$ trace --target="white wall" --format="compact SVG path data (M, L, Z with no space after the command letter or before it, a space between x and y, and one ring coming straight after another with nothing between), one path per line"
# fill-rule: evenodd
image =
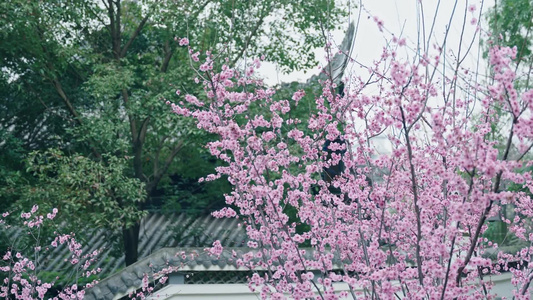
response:
M246 284L186 284L180 285L172 284L158 291L151 296L146 298L152 300L193 300L206 299L237 300L260 299L259 292L255 293L251 292ZM514 287L511 284L511 277L509 273L491 277L495 285L492 291L499 297L505 297L509 299L513 296L512 291ZM335 284L336 291L348 291L347 284ZM533 299L533 290L530 289L530 295ZM352 299L350 295L348 299Z
M206 299L237 300L260 299L259 292L251 292L246 284L186 284L182 285L170 285L160 290L150 297L146 299L155 300L155 299L162 300L191 300ZM345 284L341 284L335 285L335 290L339 292L344 290L348 291L348 286Z

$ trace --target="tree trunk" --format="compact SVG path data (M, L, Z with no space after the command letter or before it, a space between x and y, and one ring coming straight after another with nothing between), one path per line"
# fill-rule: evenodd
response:
M125 226L123 229L123 240L125 259L125 265L128 266L134 263L138 260L138 249L139 239L140 225L140 221L135 224L127 228Z

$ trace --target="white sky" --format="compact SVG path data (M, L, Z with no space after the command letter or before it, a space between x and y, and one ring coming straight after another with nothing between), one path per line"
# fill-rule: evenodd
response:
M353 57L363 64L367 65L371 64L373 59L378 58L386 41L391 39L392 35L406 37L407 45L403 53L413 57L413 50L407 50L408 46L412 49L416 48L418 37L418 30L419 26L417 17L423 7L426 30L428 36L436 12L435 23L431 43L441 44L455 4L457 3L455 13L451 23L447 49L457 53L465 12L472 4L477 8L473 14L468 10L466 19L465 32L463 36L463 44L470 44L477 25L471 25L472 17L479 18L479 13L482 6L482 0L419 0L362 0L363 10L354 48ZM317 67L311 70L301 71L285 74L278 72L275 65L270 63L264 63L259 71L265 78L265 82L270 85L283 82L304 81L321 70ZM477 64L478 43L476 42L471 50L469 55L465 61L465 65L474 68ZM324 49L315 49L316 57L321 65L325 64ZM340 31L331 32L335 43L340 44L344 36L344 32ZM374 20L371 16L375 16L384 22L384 32L379 31ZM494 5L494 0L488 0L483 2L483 13ZM359 67L351 67L347 71L358 72ZM352 20L356 19L358 11L354 11L351 16ZM486 23L484 16L481 23L482 28ZM436 10L438 2L441 2L438 11Z

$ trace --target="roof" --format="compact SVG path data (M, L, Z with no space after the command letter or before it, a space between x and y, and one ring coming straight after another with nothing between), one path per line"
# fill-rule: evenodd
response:
M196 248L200 249L211 246L215 240L220 240L223 247L241 247L246 245L247 236L245 230L239 225L242 221L238 219L218 219L209 215L199 216L193 216L175 213L171 214L150 213L141 221L139 241L139 260L148 257L162 248L167 247ZM92 253L96 250L101 250L96 260L91 265L92 269L101 268L100 277L113 274L125 267L124 256L112 246L118 241L110 237L109 232L104 230L94 230L92 235L86 234L91 237L82 243L84 254ZM55 248L47 248L40 253L39 264L44 271L51 273L53 277L60 273L60 280L67 280L78 277L80 270L75 268L69 261L71 254L66 245ZM9 227L6 233L10 240L15 241L28 232L19 227Z
M224 251L220 257L216 258L212 256L202 248L163 248L131 265L103 280L93 287L86 289L84 299L90 300L103 299L115 299L123 296L142 287L142 281L146 274L149 276L149 281L155 281L161 276L153 274L167 268L173 268L180 271L188 271L192 270L201 271L237 270L236 259L230 252ZM245 248L231 248L235 249L238 256L250 250ZM243 271L248 269L241 268Z
M139 259L146 257L164 247L204 247L211 246L215 240L220 240L224 247L243 247L247 238L245 230L239 227L240 219L218 219L209 215L197 217L184 214L171 214L151 213L141 221L139 240ZM102 274L112 274L125 266L124 255L118 257L113 255L112 242L105 231L98 231L84 246L83 253L90 253L98 249L103 249L98 260L93 266L102 269ZM63 259L70 254L64 246L59 253L54 253L55 261L47 266L46 271L61 271L69 264Z
M93 287L85 289L85 300L110 299L117 299L141 288L143 279L147 275L149 282L157 281L162 275L156 274L161 270L166 269L170 270L169 273L187 273L187 271L196 271L214 273L218 271L224 271L224 273L239 271L246 277L246 275L251 276L250 269L245 266L239 265L238 260L246 254L250 252L255 253L263 250L259 249L229 247L224 249L219 257L215 257L203 248L163 248L149 256L144 258L103 280ZM314 249L303 249L302 256L306 259L312 259L315 253ZM332 270L342 269L342 262L339 257L335 254ZM255 255L250 260L256 264L265 257L261 258ZM254 270L260 272L265 271L260 268ZM272 262L275 265L279 262ZM235 277L233 272L231 276ZM206 283L214 283L207 281Z

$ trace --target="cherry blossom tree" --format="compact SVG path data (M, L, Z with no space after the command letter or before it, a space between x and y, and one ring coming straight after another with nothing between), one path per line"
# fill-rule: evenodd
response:
M92 278L101 271L91 266L97 258L99 251L95 250L91 253L83 253L82 246L76 239L74 233L66 234L54 231L54 239L50 242L45 242L42 236L43 230L55 227L51 224L58 213L58 209L53 208L51 212L44 214L39 214L39 207L35 204L30 211L20 213L20 217L23 221L23 227L12 227L9 223L10 212L5 212L0 215L0 229L2 233L7 232L13 237L12 244L0 257L0 296L4 299L50 299L51 295L55 299L83 299L85 293L84 289L97 283ZM67 247L68 255L64 259L70 263L72 268L54 280L45 280L43 274L48 265L44 257L61 247ZM30 242L26 244L22 241L26 234L29 238ZM61 282L62 288L58 289L56 285L57 281ZM79 281L90 282L83 284ZM18 230L19 234L15 234Z
M322 83L322 92L314 96L313 110L307 119L295 117L305 94L300 90L289 99L275 99L276 90L265 86L253 73L261 65L261 58L242 68L233 68L218 61L224 61L209 52L204 62L193 55L191 59L205 92L203 96L185 95L171 105L175 113L195 119L198 127L218 137L206 145L212 154L226 163L204 180L227 178L234 190L225 197L228 206L212 215L222 218L241 218L248 235L250 252L236 260L240 266L258 271L249 281L250 288L260 290L262 298L331 299L346 297L370 299L476 299L493 297L491 276L511 271L516 299L529 299L529 287L533 276L532 251L533 183L529 153L533 144L533 88L516 88L516 81L527 74L516 73L516 49L493 44L488 54L489 75L483 76L479 69L483 62L479 59L474 66L465 66L465 57L483 32L476 6L464 6L463 32L468 25L477 28L473 40L460 40L458 48L452 52L447 48L448 30L440 41L424 39L425 33L414 43L408 38L391 36L380 17L371 16L389 42L372 64L363 64L352 57L352 62L362 68L344 78L345 88L340 92L329 68L323 70L331 76ZM488 219L497 216L502 205L512 205L515 217L504 220L523 246L517 253L493 252L499 246L483 236L488 227ZM376 149L376 140L386 141L391 151L381 152ZM329 58L338 49L329 41L325 48ZM210 251L219 256L224 250L218 242ZM348 285L348 291L337 291L338 283ZM515 184L521 189L508 189ZM400 50L411 55L400 55Z

